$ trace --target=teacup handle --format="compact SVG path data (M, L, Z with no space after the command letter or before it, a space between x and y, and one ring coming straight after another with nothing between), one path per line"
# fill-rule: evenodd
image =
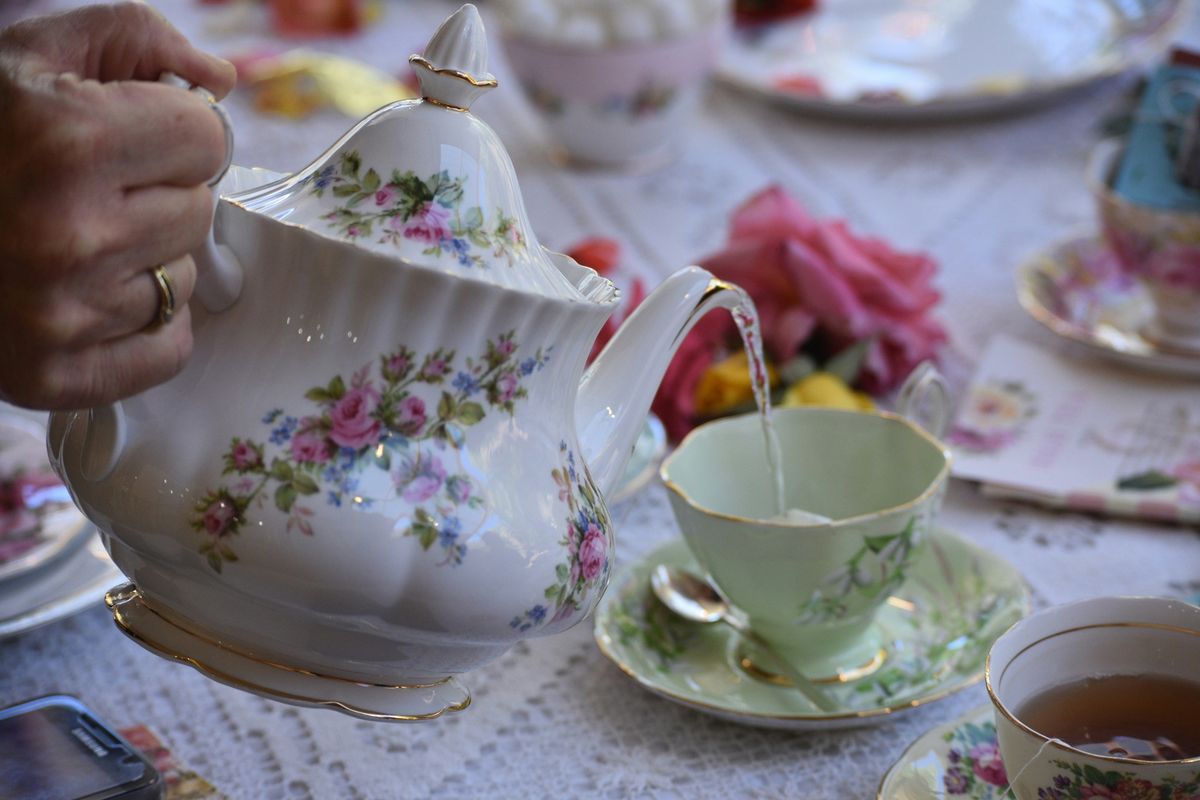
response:
M900 389L897 400L897 410L899 414L921 425L935 437L939 439L943 437L949 422L950 407L948 390L945 380L933 363L927 361L920 364L912 371ZM928 409L928 420L919 418L923 409Z
M197 270L195 294L209 311L218 312L232 305L240 295L243 282L243 268L233 251L215 241L212 223L210 223L208 234L200 248L191 254ZM220 170L207 184L213 189L214 199L213 207L214 217L220 200L218 185L231 165L234 146L234 137L232 123L227 112L217 102L212 93L200 86L193 86L172 73L164 72L158 82L179 87L203 97L218 117L224 129L226 150L225 160Z

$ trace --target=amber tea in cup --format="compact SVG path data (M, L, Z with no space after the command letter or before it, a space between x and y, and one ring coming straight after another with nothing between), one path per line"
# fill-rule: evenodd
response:
M1147 597L1099 597L1044 609L1018 622L992 645L985 670L985 683L994 708L999 749L1015 800L1109 797L1170 798L1200 798L1200 636L1200 607L1174 599Z
M1090 677L1058 685L1037 693L1016 708L1017 717L1034 730L1048 737L1062 741L1080 750L1098 755L1159 761L1200 757L1200 682L1164 675L1143 674Z

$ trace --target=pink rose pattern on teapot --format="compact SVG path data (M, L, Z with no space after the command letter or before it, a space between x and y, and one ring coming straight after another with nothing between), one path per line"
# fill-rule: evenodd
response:
M544 590L545 602L538 602L511 621L510 627L522 632L547 624L557 623L587 611L585 600L591 587L607 585L611 563L609 556L613 543L612 526L606 509L586 469L577 464L575 455L565 442L560 442L561 467L551 472L558 489L558 500L567 504L568 514L563 538L559 542L567 551L567 561L556 565L556 580Z
M463 465L465 432L492 412L514 413L516 403L528 396L522 381L545 367L552 348L538 349L533 355L520 359L512 330L488 341L484 355L459 363L457 351L440 348L419 358L415 352L402 346L357 370L347 384L340 374L304 395L315 406L299 416L275 408L261 419L270 428L266 441L235 437L223 457L224 483L203 496L193 507L190 526L205 537L199 549L213 569L220 572L224 564L239 560L233 543L253 517L265 511L269 496L277 510L288 515L286 530L314 536L313 510L303 499L323 494L327 505L367 510L382 501L400 498L407 504L408 524L404 535L417 537L423 550L439 549L443 565L461 564L468 550L463 542L486 525L488 503ZM388 497L370 497L361 489L362 479L374 470L386 472L391 481ZM597 547L593 542L584 554L594 560Z
M514 219L497 210L495 221L489 223L478 205L462 211L464 177L452 177L444 170L423 179L411 171L393 170L387 184L373 167L362 173L362 160L358 152L353 150L342 154L336 166L331 164L314 175L311 191L319 198L327 190L346 201L322 217L342 235L353 240L379 235L378 243L402 244L407 240L424 246L422 254L437 257L451 255L464 267L487 267L487 261L476 250L488 251L493 258L503 259L511 266L515 255L523 251L526 245Z

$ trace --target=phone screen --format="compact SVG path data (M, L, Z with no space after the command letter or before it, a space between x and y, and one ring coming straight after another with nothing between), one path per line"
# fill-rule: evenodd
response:
M56 704L47 704L8 716L0 715L0 797L5 800L62 800L66 798L84 798L135 782L147 773L147 765L139 756L133 753L83 708Z

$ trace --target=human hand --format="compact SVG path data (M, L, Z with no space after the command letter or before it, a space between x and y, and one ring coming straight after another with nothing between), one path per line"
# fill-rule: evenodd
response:
M0 399L32 408L74 409L110 402L166 380L181 370L192 348L188 303L197 276L189 254L203 242L211 223L213 197L207 183L226 162L225 131L217 116L202 97L154 81L168 71L223 98L235 83L235 71L229 63L198 51L149 5L91 6L54 16L31 19L0 31ZM151 270L162 264L176 295L176 315L167 325L156 325L161 291Z

